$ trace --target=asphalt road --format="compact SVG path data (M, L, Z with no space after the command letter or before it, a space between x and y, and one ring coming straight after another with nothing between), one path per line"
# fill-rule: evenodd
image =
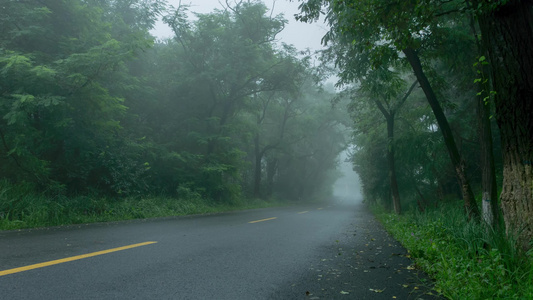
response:
M430 299L427 278L410 267L411 263L405 256L405 251L397 242L390 238L363 205L345 202L327 205L251 210L211 215L98 224L16 231L0 231L0 299L420 299Z

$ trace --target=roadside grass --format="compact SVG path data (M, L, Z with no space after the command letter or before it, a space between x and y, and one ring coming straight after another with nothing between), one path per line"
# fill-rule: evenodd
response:
M417 267L423 270L436 280L435 290L450 299L533 299L533 250L526 253L517 252L513 239L507 239L504 233L489 229L483 224L467 221L460 202L442 204L439 208L428 209L423 213L412 211L400 216L388 213L377 207L372 208L376 216L391 234L407 248Z
M8 230L88 223L118 221L125 220L212 213L248 209L282 206L289 204L273 200L267 201L259 199L239 200L228 203L215 203L201 198L199 194L193 193L184 193L179 199L175 198L159 196L152 196L115 198L98 196L84 196L68 197L61 195L53 197L35 193L33 187L29 185L12 185L4 181L0 181L0 230Z

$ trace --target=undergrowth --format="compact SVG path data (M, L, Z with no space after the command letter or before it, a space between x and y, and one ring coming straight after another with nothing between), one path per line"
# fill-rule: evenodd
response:
M408 249L417 266L430 275L436 280L436 291L451 299L533 299L533 250L526 253L520 253L515 246L513 239L508 239L505 233L489 229L483 223L468 222L460 203L447 203L436 209L432 209L422 213L412 211L400 216L383 212L376 208L374 210L377 216L390 233Z
M77 224L151 218L210 213L246 209L280 206L284 204L276 201L266 201L257 199L234 201L230 203L216 203L203 199L196 193L183 193L179 199L169 197L157 196L129 197L117 198L97 196L83 196L69 197L62 195L52 197L44 194L36 193L32 186L23 184L13 185L4 180L0 182L0 230L7 230Z

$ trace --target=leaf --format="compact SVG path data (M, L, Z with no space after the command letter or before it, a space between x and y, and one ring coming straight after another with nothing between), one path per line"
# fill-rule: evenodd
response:
M385 290L383 289L374 289L370 288L369 290L376 293L381 293Z
M48 67L46 66L44 66L40 65L42 66L37 66L32 69L32 71L38 78L45 79L52 79L57 73L55 70Z
M25 94L23 95L17 95L19 98L20 103L31 102L36 98L32 95Z
M340 294L347 295L349 294L349 292L341 291Z

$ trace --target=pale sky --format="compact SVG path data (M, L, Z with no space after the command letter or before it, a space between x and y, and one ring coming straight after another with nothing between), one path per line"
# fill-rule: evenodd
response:
M262 0L270 10L274 6L273 15L283 14L285 19L289 22L286 26L283 32L278 35L278 39L285 43L294 45L299 50L304 50L309 47L312 50L318 50L323 48L320 42L327 31L326 26L322 21L310 24L299 22L294 19L294 14L299 12L298 8L299 2L296 0L289 2L289 0ZM225 4L226 0L182 0L182 4L190 4L190 11L201 13L208 13L212 11L216 8L222 9L223 7L220 2ZM151 31L157 38L167 38L173 35L172 30L162 22L158 22L155 29ZM168 0L169 4L177 8L180 0ZM231 4L237 0L227 0Z

